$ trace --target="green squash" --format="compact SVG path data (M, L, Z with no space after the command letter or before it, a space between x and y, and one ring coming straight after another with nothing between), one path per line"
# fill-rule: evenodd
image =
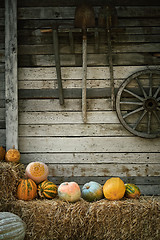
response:
M0 239L7 240L23 240L25 236L26 226L25 222L18 216L12 213L8 212L0 212Z
M98 183L93 181L89 181L91 182L84 184L84 186L82 188L82 198L89 202L91 202L99 200L103 198L103 190L102 186Z
M125 197L135 199L139 198L141 194L140 190L136 185L131 183L127 183L126 185L125 183L125 189L126 187L125 193Z

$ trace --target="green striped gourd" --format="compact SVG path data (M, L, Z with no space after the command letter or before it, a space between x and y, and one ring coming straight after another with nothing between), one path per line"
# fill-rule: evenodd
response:
M125 193L125 197L130 198L139 198L141 194L140 190L136 185L131 183L127 183L126 185L125 183L125 189L126 187Z
M38 193L41 198L44 198L51 199L55 197L56 197L57 193L57 187L53 182L46 180L42 182L38 185Z
M11 239L12 240L23 240L25 236L26 229L26 225L20 217L12 213L8 212L0 212L0 239L7 240Z

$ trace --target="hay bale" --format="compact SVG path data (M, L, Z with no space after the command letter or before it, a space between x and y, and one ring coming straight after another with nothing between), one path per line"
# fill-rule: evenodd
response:
M17 185L19 180L23 175L24 177L24 165L22 164L9 163L5 162L1 162L0 165L0 202L3 203L4 203L15 200Z
M0 161L3 161L5 157L5 153L6 153L4 148L1 146L0 147Z
M88 240L105 240L103 239L112 240L141 240L139 239L148 240L160 240L160 198L142 197L138 200L109 201L105 199L92 203L87 202L82 199L75 203L70 203L62 201L58 199L48 200L39 200L25 201L19 200L11 202L7 205L7 211L14 213L21 217L27 225L26 235L25 240L49 240L47 239L54 240L77 240L81 239Z

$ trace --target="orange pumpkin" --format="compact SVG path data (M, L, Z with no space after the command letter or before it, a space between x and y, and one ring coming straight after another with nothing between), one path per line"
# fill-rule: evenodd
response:
M17 198L20 200L30 200L34 199L37 195L37 186L35 182L31 179L21 179L18 186L17 191Z
M6 153L5 158L6 161L9 162L13 162L18 163L20 160L20 153L16 148L15 150L15 146L13 146L13 148L8 150Z
M26 177L30 178L36 182L37 184L47 179L48 175L49 172L48 167L45 163L41 162L32 162L28 164L26 168Z
M113 177L109 179L108 179L104 185L103 187L103 191L105 198L107 198L109 200L118 200L122 198L123 198L123 197L125 193L125 186L124 182L119 178Z

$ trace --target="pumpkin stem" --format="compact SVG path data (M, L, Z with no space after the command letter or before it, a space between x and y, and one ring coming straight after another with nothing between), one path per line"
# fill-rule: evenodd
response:
M15 145L13 145L13 149L15 149Z

